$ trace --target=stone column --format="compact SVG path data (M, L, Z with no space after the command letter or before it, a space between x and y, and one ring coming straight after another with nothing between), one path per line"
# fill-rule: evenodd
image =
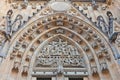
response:
M32 80L37 80L37 78L36 77L32 77Z
M88 77L84 77L83 80L88 80Z
M65 80L69 80L69 78L67 77L65 77Z
M65 80L64 77L64 75L62 74L57 74L56 79L57 80Z
M56 80L56 77L52 77L52 80Z

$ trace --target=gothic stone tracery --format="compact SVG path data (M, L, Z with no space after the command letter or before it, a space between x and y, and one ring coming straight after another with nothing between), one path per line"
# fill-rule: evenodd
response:
M44 78L49 77L53 80L69 80L69 78L82 78L85 80L118 80L120 73L120 35L119 24L120 26L119 13L119 0L111 1L113 0L91 0L92 2L88 1L78 0L50 0L45 0L41 1L37 0L31 1L33 0L26 0L22 1L22 0L16 1L18 0L13 0L5 1L0 1L1 8L0 13L0 67L0 80L36 80L37 77Z

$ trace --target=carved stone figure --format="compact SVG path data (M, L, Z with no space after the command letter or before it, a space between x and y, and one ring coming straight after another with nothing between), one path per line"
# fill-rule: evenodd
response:
M97 19L98 22L97 27L107 35L108 35L108 27L106 23L105 22L104 18L102 16L98 16Z
M97 10L98 6L95 0L92 0L92 5L94 10Z
M109 39L111 43L115 43L115 39L116 40L119 33L120 32L114 32L109 38Z
M21 20L23 19L22 15L18 14L16 17L16 18L12 24L12 29L13 27L12 32L12 33L17 31L21 26Z
M7 18L6 16L7 24L6 35L10 36L11 37L13 33L17 31L20 27L21 25L21 21L23 17L19 14L17 15L14 21L11 20L13 12L14 11L10 10L7 12Z
M11 22L11 19L13 12L14 11L10 10L7 12L7 18L6 16L7 24L7 28L6 33L10 35L11 35L12 31L11 33L12 29Z
M41 66L48 66L55 67L59 66L60 63L63 67L71 66L82 67L86 66L84 64L83 57L80 56L80 53L77 48L70 44L67 43L69 42L62 40L64 39L58 38L56 38L56 39L51 42L50 42L42 48L40 52L40 56L38 58L36 62L37 62L37 67L39 64L39 68Z
M96 66L92 66L94 67L91 67L92 73L92 75L97 75L98 73L97 67Z
M109 35L111 35L114 31L113 23L114 19L112 13L109 11L107 11L107 15L109 19L109 29L108 27L109 31Z

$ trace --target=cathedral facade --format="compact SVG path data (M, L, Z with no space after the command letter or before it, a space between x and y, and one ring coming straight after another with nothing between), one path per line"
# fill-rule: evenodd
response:
M120 0L0 0L0 80L120 80Z

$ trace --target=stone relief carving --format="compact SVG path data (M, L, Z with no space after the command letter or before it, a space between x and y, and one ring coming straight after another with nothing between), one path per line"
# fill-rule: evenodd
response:
M117 39L118 35L120 32L114 32L109 38L109 40L111 43L115 43L116 39Z
M59 66L59 63L65 67L83 67L85 66L84 63L83 57L80 56L80 54L79 50L75 47L69 44L68 45L68 41L64 41L63 39L57 38L57 40L50 42L46 45L40 50L40 56L38 56L36 60L37 63L36 67L37 66L38 67L45 66L49 67L47 66L55 67Z
M92 6L94 10L97 10L98 6L95 0L92 0Z
M62 29L58 29L57 28L56 33L61 33L62 35L65 31Z
M63 64L59 64L57 70L58 75L59 74L63 74L64 73L64 69L62 65Z
M93 76L98 74L98 71L96 66L93 66L91 67L92 73Z
M6 35L11 37L13 33L17 31L21 26L21 20L23 19L22 15L18 14L14 20L12 21L13 10L9 10L7 13L6 19L7 23Z
M97 22L98 20L97 25L97 26L107 37L108 35L109 41L112 43L116 41L114 40L116 40L118 35L120 32L115 32L114 29L113 21L117 19L116 18L115 19L110 11L106 11L108 12L106 13L108 17L109 20L108 25L106 23L104 19L101 15L97 17Z
M63 26L63 24L64 24L62 20L57 20L56 23L57 26Z
M109 35L108 33L109 37L109 39L111 43L114 42L114 44L116 40L118 35L120 32L115 32L114 29L114 22L113 24L114 20L116 20L116 18L114 18L113 14L109 11L106 12L108 13L106 13L109 19L109 27L108 31Z
M6 19L7 21L7 28L6 33L7 35L11 35L12 27L10 24L11 24L11 18L13 14L13 10L8 10Z
M23 17L21 16L23 15L17 15L15 20L13 24L12 23L13 28L13 32L15 32L20 28L22 24L21 25L22 21L21 21Z
M104 18L102 16L98 16L97 18L98 22L97 27L106 34L108 34L108 27L106 23L105 22Z
M8 37L7 38L4 31L0 31L0 57L4 58L6 55L5 53L2 53L2 50L5 45L6 41L9 40Z
M101 67L101 69L104 73L104 71L108 70L107 64L105 63L101 63L100 65Z
M108 12L106 13L109 19L109 32L110 36L114 31L113 24L114 19L113 15L110 11L106 11Z

